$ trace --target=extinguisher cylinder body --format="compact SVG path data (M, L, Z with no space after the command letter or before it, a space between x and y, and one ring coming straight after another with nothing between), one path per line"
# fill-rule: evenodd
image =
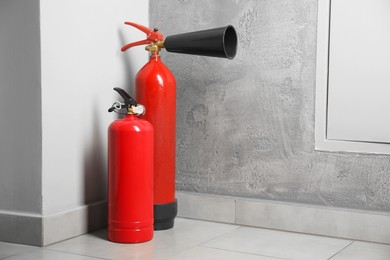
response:
M135 94L136 100L144 105L147 111L143 118L150 122L153 126L155 132L154 143L154 230L160 230L172 228L174 224L174 219L177 214L177 203L175 197L175 165L176 133L176 81L171 71L162 62L158 53L152 53L149 62L137 73L135 81Z
M153 167L154 145L153 143L154 133L152 125L148 122L144 120L138 119L136 115L127 114L123 119L114 121L109 127L108 138L108 228L108 240L121 243L136 243L148 241L153 238Z

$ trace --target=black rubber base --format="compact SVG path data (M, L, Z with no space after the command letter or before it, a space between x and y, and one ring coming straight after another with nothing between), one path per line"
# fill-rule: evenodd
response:
M168 229L173 228L174 224L174 219L177 215L177 200L174 201L174 202L166 204L154 204L154 230L164 230Z

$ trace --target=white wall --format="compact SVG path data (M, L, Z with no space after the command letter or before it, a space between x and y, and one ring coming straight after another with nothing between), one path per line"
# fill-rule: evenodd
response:
M106 222L106 199L107 173L106 169L107 127L117 116L106 111L118 96L112 89L116 87L126 88L131 94L135 73L148 61L147 53L140 47L121 54L120 47L129 42L146 38L144 34L122 23L127 20L148 25L148 1L100 0L0 0L0 241L38 245L45 245L69 238L103 226Z
M39 0L0 0L0 7L0 211L7 214L11 211L20 212L41 213L41 111L40 78Z
M42 181L43 215L53 214L73 209L80 206L106 199L106 152L107 142L106 137L107 127L116 117L106 111L117 97L112 87L122 87L132 92L132 83L135 74L147 60L147 54L141 46L124 53L120 53L120 47L129 42L144 39L146 35L122 23L126 20L148 25L148 1L133 1L117 0L113 1L93 0L41 0L41 46L42 80Z

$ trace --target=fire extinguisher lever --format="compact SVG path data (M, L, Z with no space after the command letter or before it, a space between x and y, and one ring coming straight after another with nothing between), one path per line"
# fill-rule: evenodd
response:
M144 106L137 103L126 91L121 88L117 87L113 89L118 92L119 95L123 98L124 102L124 103L117 101L108 109L108 112L112 112L124 108L128 111L128 113L140 115L144 115L145 110Z
M151 29L141 25L131 22L125 22L126 25L129 25L134 27L138 29L146 34L146 39L144 40L139 41L127 44L121 48L121 51L125 51L130 48L135 46L151 44L161 42L163 41L163 35L157 32L159 30L157 29ZM162 43L158 44L162 46Z
M114 90L118 92L118 93L124 100L125 106L127 107L136 106L138 105L136 101L124 90L121 88L115 87Z
M150 41L148 40L142 40L140 41L135 42L131 43L130 43L122 47L121 50L122 52L127 50L128 49L132 47L146 44L150 44Z

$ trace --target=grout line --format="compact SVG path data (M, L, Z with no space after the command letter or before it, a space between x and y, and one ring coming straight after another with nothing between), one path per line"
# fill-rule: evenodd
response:
M75 255L88 257L93 258L105 260L109 260L111 259L105 258L94 256L84 254L80 254L71 252L58 250L54 249L45 248L42 250L48 250L61 253L70 254Z
M3 257L0 257L0 260L7 259L7 258L19 255L30 253L36 251L36 250L40 250L40 247L36 247L38 248L30 248L29 250L17 253ZM5 242L3 243L7 243L9 242ZM11 243L9 244L13 244L15 243ZM1 240L0 242L2 242Z
M12 257L17 256L22 254L24 253L18 253L16 254L11 255L7 256L3 257L5 258L0 258L2 260Z
M220 234L216 236L205 241L200 242L178 253L163 259L163 260L167 260L174 257L179 255L183 253L193 249L197 247L202 247L203 244L215 239L216 239L222 236L239 229L240 228L242 227L238 226L234 229L229 231L222 234ZM199 221L204 221L206 220L196 220ZM211 222L213 221L205 221L207 222ZM180 218L182 218L181 216ZM217 221L216 223L218 223Z
M203 245L199 246L202 247L206 248L219 250L223 251L239 253L250 255L256 256L260 256L265 257L272 258L280 260L291 260L288 258L282 258L274 256L266 255L259 254L253 253L242 251L235 250L229 249L224 249L212 247L206 246L201 246Z
M294 234L311 236L318 237L329 238L343 240L355 242L351 238L343 237L332 236L328 235L324 235L313 233L308 233L304 231L298 231L283 229L279 229L275 227L260 226L256 226L244 224L236 224L238 225L242 226L241 227L257 229L261 229L279 232L291 233ZM380 244L379 242L375 242L360 240L356 240L358 241L367 242L369 243ZM388 245L390 244L385 244L384 242L384 245Z
M7 256L3 257L5 258L0 257L0 260L2 260L12 257L24 254L24 253L28 253L29 252L24 252L22 253L18 253Z
M204 244L216 239L217 239L223 236L238 230L242 228L242 226L238 226L234 229L229 231L222 234L220 234L214 237L209 239L206 241L202 242L198 244L197 245L197 246L201 246L204 245Z
M206 243L214 239L216 239L222 236L239 229L242 226L236 225L233 223L226 223L208 220L197 219L182 217L177 217L183 219L187 219L196 221L213 223L230 225L235 226L236 226L234 229L223 233L209 239L208 240L197 243L196 243L192 246L182 251L163 259L163 260L167 260L180 254L193 249L199 246L202 246L202 244Z
M205 219L193 217L187 216L177 216L177 218L189 220L198 221L209 222L211 223L222 224L236 226L241 226L238 224L233 223L235 222L224 222L219 220Z
M336 256L337 255L345 249L354 243L356 241L353 241L346 246L338 251L333 255L329 258L327 259L329 260Z

